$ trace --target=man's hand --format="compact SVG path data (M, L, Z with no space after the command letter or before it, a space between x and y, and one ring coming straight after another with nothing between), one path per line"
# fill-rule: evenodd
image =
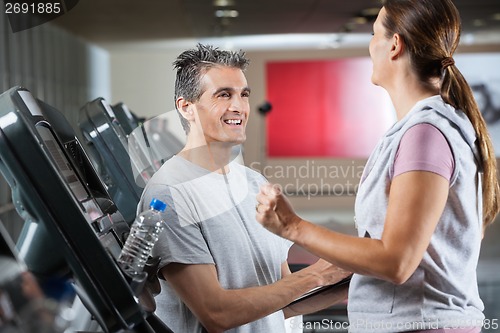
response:
M286 318L292 317L301 314L306 314L315 312L346 300L348 292L349 283L346 283L334 288L329 288L301 300L294 302L285 308L284 309L284 313ZM352 275L352 273L344 270L320 258L317 262L295 273L295 274L299 273L316 274L319 280L321 286L334 284Z
M349 276L353 274L352 273L343 269L339 268L338 266L334 265L323 259L319 259L317 262L303 269L305 271L309 271L315 274L317 274L318 278L322 281L319 285L328 285L336 283Z

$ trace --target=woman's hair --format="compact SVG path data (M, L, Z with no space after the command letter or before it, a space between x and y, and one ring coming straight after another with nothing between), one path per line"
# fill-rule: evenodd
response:
M173 65L177 71L176 75L174 99L177 100L178 97L182 97L191 102L197 101L203 93L201 85L201 78L209 69L218 66L226 66L240 69L243 71L247 68L249 61L245 56L244 51L235 52L231 51L221 50L210 45L197 44L196 48L184 51L178 56ZM187 134L189 131L189 124L185 118L180 115L181 122Z
M387 31L387 37L391 38L395 33L399 34L403 40L412 66L423 84L432 87L437 77L440 79L440 94L445 102L465 112L474 127L477 137L483 172L483 209L484 227L492 223L500 208L500 193L498 181L496 160L491 140L484 120L476 103L472 90L459 70L454 64L453 55L459 43L461 30L461 25L459 13L451 0L383 0L383 4L386 11L386 17L383 23Z

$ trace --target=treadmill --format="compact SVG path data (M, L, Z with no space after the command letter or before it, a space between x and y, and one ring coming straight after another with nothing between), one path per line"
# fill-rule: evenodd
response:
M119 102L111 107L116 117L123 129L126 135L128 135L136 128L137 128L142 121L131 111L125 103Z
M135 179L133 170L135 167L128 151L127 135L123 128L116 117L111 106L102 98L97 98L84 106L80 111L78 124L82 133L84 140L85 149L89 154L91 160L98 171L100 177L107 187L108 192L127 222L131 225L136 215L136 208L140 198L145 182L141 179Z
M17 244L20 259L25 263L28 270L41 280L54 276L71 282L84 305L106 333L122 332L153 333L173 332L153 314L154 309L144 307L138 301L146 290L145 285L148 278L147 273L132 278L121 271L116 259L121 249L128 226L110 198L76 139L70 130L61 130L67 127L61 115L48 105L35 99L29 91L21 87L15 87L0 95L0 170L11 187L13 202L19 214L27 222ZM75 154L68 153L73 149Z
M162 164L183 148L184 144L168 130L168 114L158 116L143 122L133 115L125 104L121 103L111 106L102 98L98 98L82 106L79 116L79 126L83 136L85 147L108 188L109 193L127 221L131 224L135 216L136 208L146 183Z

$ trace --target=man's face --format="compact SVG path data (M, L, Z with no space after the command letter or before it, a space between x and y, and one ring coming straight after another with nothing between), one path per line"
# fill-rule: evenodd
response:
M197 114L196 120L198 124L191 124L199 127L203 132L207 144L214 142L230 143L232 145L243 143L246 138L245 130L250 110L249 101L250 89L248 88L247 81L243 73L240 69L222 66L217 66L208 70L201 80L201 84L203 92L199 100L193 103Z

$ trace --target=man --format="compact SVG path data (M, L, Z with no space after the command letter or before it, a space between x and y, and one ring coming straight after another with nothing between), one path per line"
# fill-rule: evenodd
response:
M255 220L256 195L260 186L266 182L263 176L233 160L234 147L244 142L246 138L245 130L250 111L249 101L250 91L244 74L248 61L242 52L230 52L199 44L196 49L183 52L174 63L177 73L175 89L176 107L187 135L187 143L182 150L163 165L146 186L138 210L144 211L152 198L160 199L169 205L165 214L166 226L154 249L154 255L161 257L160 272L162 291L156 298L158 316L177 333L206 332L285 332L284 318L326 307L346 298L346 288L336 293L287 307L289 303L310 289L338 281L350 274L322 261L291 275L286 260L291 243L265 230Z

